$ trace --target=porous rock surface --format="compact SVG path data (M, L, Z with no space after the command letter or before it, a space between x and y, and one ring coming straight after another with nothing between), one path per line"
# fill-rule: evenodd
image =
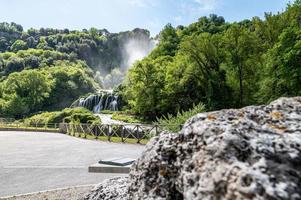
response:
M85 200L122 200L126 199L127 191L126 192L127 186L127 177L116 177L118 178L114 178L106 180L100 184L95 187L87 196L86 194Z
M142 156L134 163L128 179L123 179L120 186L123 190L119 199L125 199L133 200L137 199L164 199L211 200L224 199L228 200L257 199L263 200L290 199L294 200L301 199L301 97L279 99L266 106L251 106L240 109L231 109L199 114L187 121L182 130L178 134L164 133L152 139L147 146ZM116 185L114 180L111 185L107 183L94 191L106 199L118 199L112 194L116 194Z

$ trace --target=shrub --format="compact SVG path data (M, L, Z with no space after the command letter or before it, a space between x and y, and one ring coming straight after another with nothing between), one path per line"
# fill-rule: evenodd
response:
M136 116L132 115L121 114L119 113L114 113L112 117L113 120L124 121L122 122L131 123L143 123L146 121L144 121L140 118Z
M177 112L179 113L175 116L173 116L169 114L168 115L161 118L157 118L157 121L158 125L162 126L171 131L176 132L180 130L182 125L190 118L195 115L197 114L205 111L205 106L201 103L196 106L195 106L191 109L187 111Z
M101 122L100 118L96 116L90 111L84 108L79 107L81 108L67 108L61 111L51 112L46 112L39 114L33 116L24 120L24 122L32 124L38 124L57 123L63 123L61 122L70 123L101 123Z

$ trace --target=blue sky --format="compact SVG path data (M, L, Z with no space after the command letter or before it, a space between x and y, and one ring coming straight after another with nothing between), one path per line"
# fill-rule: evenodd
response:
M276 12L284 10L289 0L0 0L0 21L13 22L19 23L26 29L32 27L37 28L44 27L59 28L80 29L93 27L100 28L105 28L112 32L116 32L128 30L138 27L150 30L152 35L157 34L165 24L171 23L175 26L181 24L186 25L196 21L199 17L213 13L224 16L226 20L231 22L253 17L254 16L263 16L264 12Z

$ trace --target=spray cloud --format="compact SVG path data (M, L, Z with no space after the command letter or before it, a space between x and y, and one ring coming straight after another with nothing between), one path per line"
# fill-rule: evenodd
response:
M141 60L145 57L152 51L155 46L155 42L147 37L140 37L138 38L131 38L124 43L123 56L123 60L122 69L126 71L133 65L135 61Z
M117 67L103 77L101 77L102 81L101 79L102 84L105 89L111 89L120 84L123 80L129 68L137 61L141 60L145 57L152 51L155 46L155 41L151 39L146 35L142 34L140 35L135 37L131 37L125 40L125 41L122 45L121 51L122 55L122 62L118 69Z

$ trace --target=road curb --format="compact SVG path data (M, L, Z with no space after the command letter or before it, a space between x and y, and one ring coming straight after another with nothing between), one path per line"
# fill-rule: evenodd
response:
M64 190L73 189L84 187L91 187L91 189L97 185L98 184L92 184L90 185L82 185L66 187L53 189L40 191L36 192L27 193L15 195L9 196L0 197L0 200L2 200L18 197L28 196L35 195L43 193L53 192L60 191Z

